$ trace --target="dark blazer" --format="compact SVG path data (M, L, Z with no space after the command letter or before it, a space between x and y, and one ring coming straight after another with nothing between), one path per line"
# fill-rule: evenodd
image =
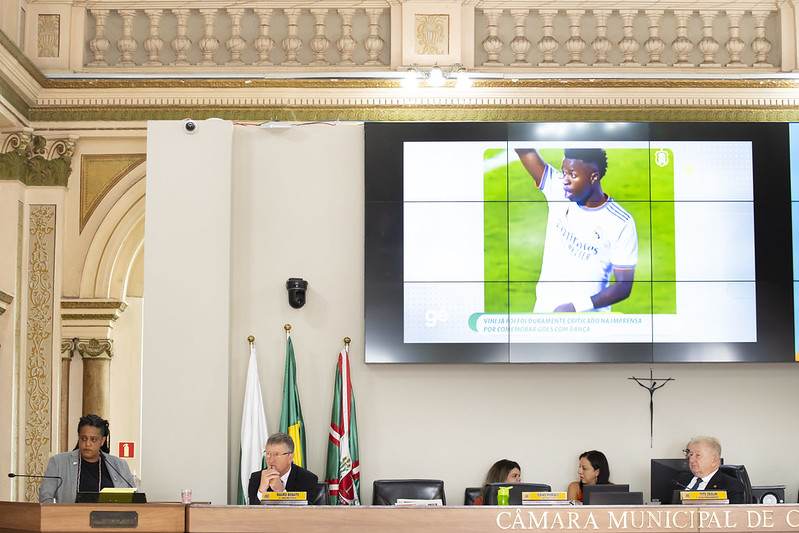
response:
M292 463L290 471L285 488L289 492L306 491L308 501L311 502L316 498L318 490L318 477L310 471L296 465ZM251 473L251 475L248 486L248 497L250 505L259 505L260 501L257 494L261 479L261 470Z
M737 479L727 475L718 470L711 478L708 482L704 490L711 491L719 491L723 490L727 492L728 499L730 504L744 504L745 490L744 485ZM682 485L687 487L693 478L692 473L684 473L679 481Z

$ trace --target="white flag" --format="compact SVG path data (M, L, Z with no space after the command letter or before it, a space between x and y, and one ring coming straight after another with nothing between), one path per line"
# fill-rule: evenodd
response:
M268 435L257 365L256 352L254 346L250 343L250 355L242 415L239 478L238 496L237 504L248 504L247 490L250 476L253 472L260 470L264 467L264 448Z

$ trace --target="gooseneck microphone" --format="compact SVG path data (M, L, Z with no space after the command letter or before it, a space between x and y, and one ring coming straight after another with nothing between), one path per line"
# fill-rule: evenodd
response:
M108 459L108 455L106 452L100 451L101 456L105 459L104 464L114 471L130 488L137 488L129 482L113 465Z
M55 495L63 482L63 478L59 476L37 475L22 474L12 473L8 473L9 478L19 477L37 479L57 479L58 483L55 490L53 495L55 500Z

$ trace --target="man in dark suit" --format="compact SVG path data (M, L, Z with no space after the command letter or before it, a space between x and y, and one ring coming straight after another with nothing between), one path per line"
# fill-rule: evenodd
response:
M252 473L248 486L248 496L250 504L257 505L261 502L262 494L269 491L280 492L284 491L295 492L303 491L307 493L308 501L313 501L318 490L318 477L311 472L293 463L294 453L294 441L287 433L275 433L268 438L265 447L265 457L268 468Z
M744 501L745 490L744 485L737 479L723 473L719 470L721 451L721 446L718 440L712 437L700 436L694 438L688 443L686 455L691 473L683 476L678 481L689 490L718 491L726 491L729 503L734 504L748 503Z

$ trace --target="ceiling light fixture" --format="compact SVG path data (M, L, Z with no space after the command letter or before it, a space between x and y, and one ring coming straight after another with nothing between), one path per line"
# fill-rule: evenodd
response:
M414 64L410 66L402 80L402 86L406 88L414 88L419 86L419 80L422 80L429 87L443 87L449 79L456 79L456 88L461 89L467 88L471 85L471 81L465 67L458 62L450 67L441 67L436 63L431 67L427 68Z

